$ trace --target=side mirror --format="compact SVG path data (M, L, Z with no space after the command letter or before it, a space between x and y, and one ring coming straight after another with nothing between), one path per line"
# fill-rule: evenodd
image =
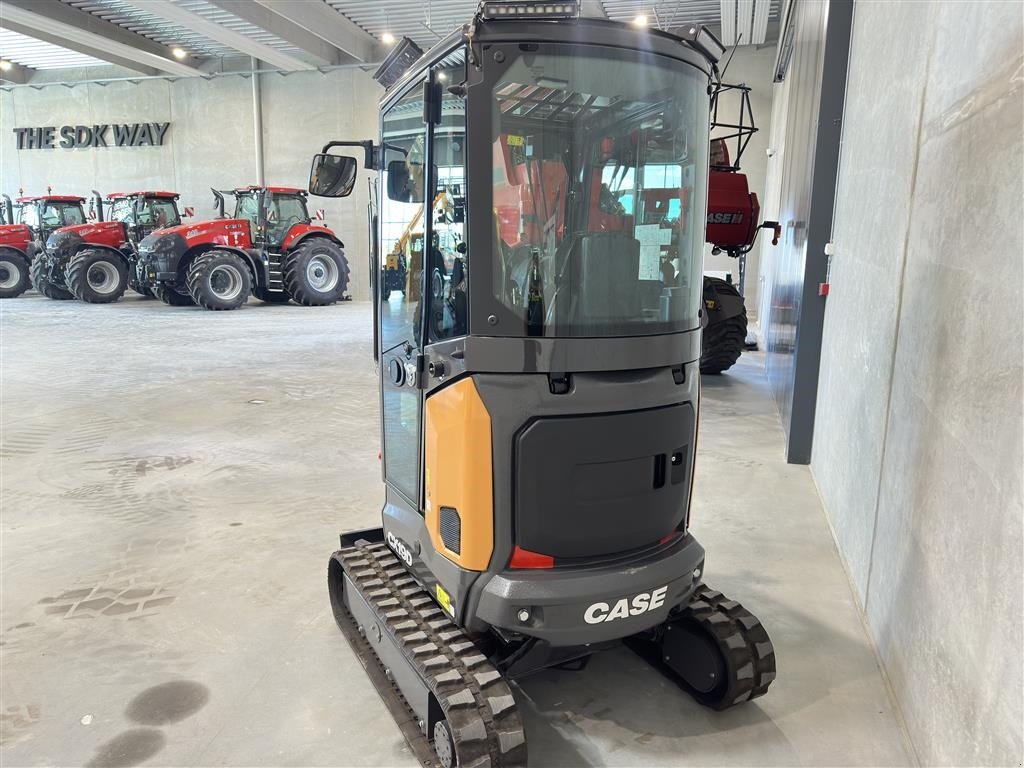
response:
M314 158L311 169L308 190L312 195L327 197L346 197L351 194L355 186L358 163L356 159L352 157L341 155L318 154Z
M423 166L403 159L397 159L389 162L387 166L387 195L390 200L408 203L422 203L424 198L425 179L423 177Z

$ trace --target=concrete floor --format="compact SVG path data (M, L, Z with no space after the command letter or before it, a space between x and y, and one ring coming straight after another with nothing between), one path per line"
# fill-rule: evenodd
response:
M340 530L376 524L381 499L375 378L370 348L370 304L345 304L321 310L251 304L231 314L178 309L133 297L110 307L50 301L32 294L0 304L2 343L2 552L0 759L3 765L178 766L232 765L413 766L414 760L330 616L324 570ZM547 673L525 680L520 691L533 765L908 765L911 757L860 619L807 469L783 463L781 433L757 355L747 355L733 373L705 381L693 529L708 551L708 581L760 615L776 645L780 673L768 696L724 715L705 711L627 652L608 652L582 673Z

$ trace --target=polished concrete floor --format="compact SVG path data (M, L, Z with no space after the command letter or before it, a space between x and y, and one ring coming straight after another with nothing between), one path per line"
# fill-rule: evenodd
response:
M415 762L330 616L325 587L326 562L341 530L376 524L381 498L375 377L370 348L370 305L357 303L319 309L251 304L230 314L171 308L134 297L108 307L52 301L30 294L0 304L2 396L2 551L0 764L19 765L160 766L412 766ZM705 382L692 529L708 550L707 580L760 615L776 644L780 674L766 698L728 713L706 712L628 652L607 652L581 673L551 672L524 680L518 696L525 715L532 765L907 765L913 762L856 609L807 468L783 463L782 435L756 353L728 374Z

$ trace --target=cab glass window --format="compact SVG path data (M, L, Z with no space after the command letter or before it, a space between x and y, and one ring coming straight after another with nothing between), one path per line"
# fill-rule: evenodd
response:
M495 317L505 318L492 331L505 335L592 337L680 332L699 327L704 222L697 213L705 207L708 162L707 76L688 63L639 51L595 56L585 46L539 45L536 51L518 51L492 89L492 197L494 241L491 294L499 303Z
M42 214L42 222L44 226L66 226L84 224L86 220L83 209L79 204L64 202L49 202L44 206Z
M258 202L255 195L249 194L237 196L236 210L234 218L239 219L246 219L255 224L258 220Z
M466 123L465 98L451 93L445 88L443 92L441 122L433 127L432 164L437 169L436 186L432 216L432 242L430 252L430 276L429 341L435 341L465 335L468 330L468 309L469 249L466 241L467 225L467 207L465 163ZM465 78L465 53L461 48L435 69L435 79L442 85L462 82Z
M174 201L166 198L151 198L143 201L138 213L138 224L144 227L150 226L160 228L180 224L180 218Z

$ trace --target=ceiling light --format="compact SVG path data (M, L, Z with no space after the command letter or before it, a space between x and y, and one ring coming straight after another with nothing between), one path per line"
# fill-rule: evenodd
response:
M12 70L13 65L10 61L6 60L0 60L0 70L7 71Z
M438 73L437 77L439 81L443 82L447 81L448 77L446 73L442 72Z
M171 50L172 55L177 59L182 60L186 58L188 54L183 48L175 46Z
M633 19L632 24L639 27L647 26L648 22L648 17L643 14L639 14Z
M394 43L395 39L393 35L389 32L384 32L381 38L382 42L386 45L390 45Z

